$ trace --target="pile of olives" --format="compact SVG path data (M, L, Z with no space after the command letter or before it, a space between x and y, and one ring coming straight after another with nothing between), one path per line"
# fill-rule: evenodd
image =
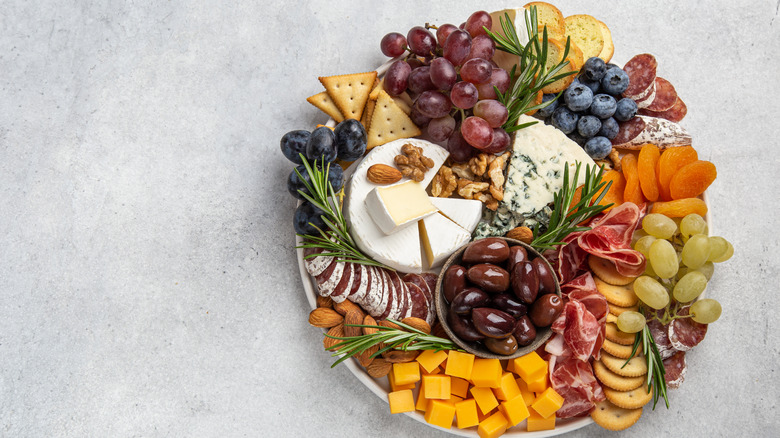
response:
M449 306L446 319L447 325L454 334L464 342L480 344L496 355L513 355L519 347L531 345L537 336L537 328L549 327L563 310L563 302L557 293L555 276L544 259L528 252L525 247L518 245L511 246L502 238L485 238L471 243L464 251L460 261L448 266L443 274L441 294Z

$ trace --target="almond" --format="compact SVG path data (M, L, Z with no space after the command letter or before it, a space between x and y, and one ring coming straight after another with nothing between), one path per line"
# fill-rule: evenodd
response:
M372 325L376 326L377 324L376 320L372 317L370 315L366 315L363 320L362 324L365 325ZM379 331L375 328L371 328L363 327L362 330L364 335L370 335L375 333Z
M323 343L325 350L330 350L336 345L344 341L337 339L330 338L330 336L339 337L344 337L344 328L342 323L330 329L327 333L328 336L324 336Z
M506 235L507 238L515 239L527 244L530 244L533 240L533 231L528 227L517 227L508 231Z
M357 356L358 359L362 366L367 367L375 360L371 356L378 351L378 345L373 345L375 346L370 347Z
M411 351L393 350L389 350L382 354L386 361L393 363L400 363L411 362L419 355L419 351Z
M333 306L333 300L329 297L318 296L316 298L316 304L319 309L319 307L332 308Z
M350 311L354 309L361 310L360 307L351 301L347 300L340 303L334 303L334 310L342 315L346 315Z
M373 164L367 171L367 177L370 182L377 184L391 184L400 181L403 176L400 170L385 164Z
M331 309L323 307L312 310L309 316L309 323L313 326L323 328L331 328L341 323L345 319L340 314Z
M371 377L375 378L379 378L384 377L388 375L392 368L392 363L389 362L382 358L375 358L366 368L367 372Z
M419 318L413 317L408 317L401 320L401 322L414 328L427 334L431 334L431 328L429 324L424 320Z
M402 329L398 325L385 320L383 320L378 322L378 325L381 326L385 327L399 330Z
M362 333L362 327L352 327L348 325L359 325L363 323L364 317L363 311L357 308L349 311L344 318L344 325L345 323L344 331L346 336L349 337L360 336Z

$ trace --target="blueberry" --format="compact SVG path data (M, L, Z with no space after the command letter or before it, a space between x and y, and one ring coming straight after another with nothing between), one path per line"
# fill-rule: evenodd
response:
M575 130L579 116L573 112L566 106L560 106L552 113L551 120L552 125L566 134L569 134Z
M619 96L626 90L629 84L629 76L625 71L619 68L612 68L607 70L604 76L601 80L602 91L614 96Z
M605 70L609 70L613 68L620 68L615 64L611 63L607 63L605 68L607 69Z
M595 116L591 115L586 115L582 117L581 116L577 124L577 132L582 136L586 138L591 138L597 134L601 127L601 122L599 118Z
M582 70L584 77L590 81L600 81L604 77L606 70L606 65L604 61L600 58L596 57L590 57L585 63Z
M570 139L582 147L584 146L588 139L580 135L576 130L569 134L568 133L568 138Z
M310 192L306 188L303 182L304 180L308 183L312 182L311 181L310 177L303 164L295 167L303 178L303 180L299 177L295 170L291 172L288 178L287 184L287 188L291 195L298 199L305 199L297 190L301 190L310 195Z
M612 117L616 110L616 100L611 96L607 94L599 94L593 97L594 99L590 109L591 114L601 119L606 119Z
M614 118L618 121L625 122L632 118L636 115L638 108L636 102L629 98L623 98L616 102L616 109L614 114Z
M605 137L611 140L615 138L619 130L619 126L617 122L614 118L611 117L602 121L601 128L597 134L597 135Z
M311 134L309 131L303 130L295 130L287 133L283 136L280 142L281 150L285 157L294 163L298 164L302 164L302 161L298 153L306 154L306 145Z
M294 216L294 226L296 233L301 234L319 236L320 234L314 226L326 231L326 225L322 219L323 211L316 207L308 201L304 201L296 210Z
M576 82L564 91L564 99L569 109L573 111L583 111L589 108L593 99L593 93L591 89L580 83Z
M544 94L543 96L542 103L550 102L548 106L542 108L537 111L536 115L542 118L549 117L555 110L558 106L559 99L556 99L557 94Z
M328 182L332 185L334 192L338 192L342 188L344 181L343 173L343 169L337 164L331 163L329 167L328 174Z
M591 81L584 77L579 77L578 79L579 83L586 86L591 89L594 95L598 93L600 90L600 81Z
M601 136L597 136L592 138L586 142L584 148L586 152L592 159L597 160L603 159L610 153L612 149L612 145L609 139L605 137Z
M334 130L338 158L347 161L353 161L359 158L365 153L367 146L367 134L364 127L358 120L352 119L347 119L338 124Z
M335 133L329 128L324 126L315 129L312 133L306 145L306 155L309 160L320 160L324 157L325 161L330 162L334 161L337 155L335 139Z

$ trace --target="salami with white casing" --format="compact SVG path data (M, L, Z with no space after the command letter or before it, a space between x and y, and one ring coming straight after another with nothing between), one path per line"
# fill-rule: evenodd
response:
M626 122L620 124L620 129L618 134L612 141L614 147L625 149L638 150L645 144L650 143L654 144L661 149L680 146L688 146L692 144L692 139L690 134L682 127L678 124L662 118L646 116L638 116Z

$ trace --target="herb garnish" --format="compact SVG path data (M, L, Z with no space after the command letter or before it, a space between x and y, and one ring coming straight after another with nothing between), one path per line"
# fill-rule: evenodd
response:
M647 325L645 325L641 331L636 333L632 351L630 356L623 365L624 367L634 357L639 348L640 343L642 346L642 351L646 359L648 371L646 384L649 392L653 389L653 408L654 410L658 401L662 396L668 410L669 402L667 394L667 386L665 376L665 370L660 353Z

